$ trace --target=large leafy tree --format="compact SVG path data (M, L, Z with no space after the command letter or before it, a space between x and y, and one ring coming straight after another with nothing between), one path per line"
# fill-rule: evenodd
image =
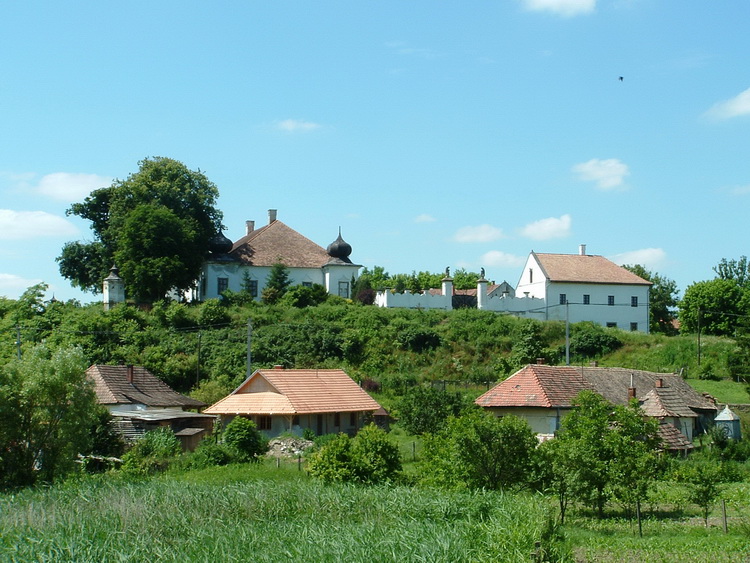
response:
M43 345L26 351L22 359L10 361L0 369L0 487L13 487L29 485L38 480L51 481L64 474L72 468L77 453L88 451L91 440L90 429L95 424L97 412L94 392L85 378L86 361L80 349L62 348L54 352Z
M215 208L219 190L202 172L189 170L184 164L170 158L157 157L145 159L139 163L139 170L124 180L116 180L111 186L95 190L81 203L74 203L66 213L90 220L94 238L92 242L68 242L57 259L61 274L71 281L73 285L92 292L100 292L102 280L114 262L119 266L128 294L142 301L151 302L162 298L171 290L184 290L190 287L198 276L201 264L207 255L210 239L221 227L222 213Z
M678 301L677 297L678 293L676 282L649 270L639 264L625 265L623 267L642 278L652 283L649 296L650 318L650 331L671 335L675 335L677 330L674 324L675 316L675 311Z
M737 327L749 309L748 304L750 292L744 292L736 280L717 278L712 280L697 282L691 285L686 289L685 294L679 305L679 317L682 331L690 333L699 331L704 334L733 336Z
M750 287L750 265L746 256L742 255L739 260L722 258L718 265L713 268L719 279L730 280L736 281L739 286L744 289Z

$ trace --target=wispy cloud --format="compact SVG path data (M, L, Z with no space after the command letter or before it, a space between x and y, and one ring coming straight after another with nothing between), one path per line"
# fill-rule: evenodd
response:
M432 49L413 47L402 41L388 41L385 45L392 53L400 55L418 57L418 58L429 59L435 58L436 54Z
M492 267L508 267L517 268L522 267L525 263L527 257L518 256L500 251L496 250L492 250L484 254L480 258L480 262L484 265Z
M744 186L740 186L732 188L730 191L731 194L737 196L743 196L750 195L750 185L746 185Z
M714 119L723 120L746 115L750 115L750 87L733 98L720 102L716 104L706 112L707 116Z
M321 125L317 123L305 120L293 119L287 119L282 121L278 122L277 127L281 130L287 132L309 132L320 128Z
M547 240L557 238L565 238L571 234L572 220L570 214L565 214L558 218L552 217L539 220L528 224L520 230L522 235L533 240Z
M547 12L566 17L570 17L590 13L594 11L596 7L597 0L522 0L523 5L530 11L541 12Z
M92 191L109 186L112 182L112 178L101 176L94 174L57 172L43 176L38 183L35 189L40 194L57 200L69 202L78 201L89 195Z
M666 252L660 248L644 248L646 249L635 250L622 253L609 257L614 263L621 265L633 265L638 264L642 265L648 269L654 269L664 264L667 257Z
M420 223L435 222L436 220L434 217L428 214L421 214L416 217L415 216L414 222L416 223Z
M0 240L14 240L45 237L60 237L77 235L79 231L74 225L62 217L41 211L17 211L5 209L0 209Z
M41 282L41 279L28 279L12 274L0 273L0 296L5 296L9 298L15 298L23 293L26 289Z
M461 243L482 243L495 241L504 237L502 230L487 224L476 226L468 226L460 228L454 235L454 240Z
M572 169L579 179L585 181L591 181L595 182L598 189L605 190L612 190L623 186L624 178L630 173L628 166L618 159L591 159L589 161L575 165Z

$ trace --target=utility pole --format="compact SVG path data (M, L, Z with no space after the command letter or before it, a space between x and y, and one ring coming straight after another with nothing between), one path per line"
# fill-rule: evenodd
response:
M701 364L701 309L699 305L698 307L697 331L697 364L699 368Z
M251 368L251 351L252 329L252 323L251 319L248 319L247 338L247 344L246 367L246 377L250 377L252 373Z
M16 332L17 340L16 338L17 353L17 357L20 361L21 357L21 334L20 327L18 324L16 327Z
M565 302L566 310L566 326L565 324L566 329L565 334L566 342L565 346L566 360L566 366L570 366L570 338L569 315L569 303L566 296Z
M200 379L200 373L201 351L201 341L202 333L199 329L198 333L197 352L196 380L196 384L198 384Z

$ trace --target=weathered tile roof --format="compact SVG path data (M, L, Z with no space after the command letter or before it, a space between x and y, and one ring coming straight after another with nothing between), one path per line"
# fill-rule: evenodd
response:
M686 417L696 417L698 416L685 402L675 389L671 388L653 388L645 396L641 404L642 409L646 415L654 418L671 417L681 418Z
M584 283L643 285L652 285L652 284L600 255L560 254L532 253L549 280L555 282Z
M672 451L683 450L690 450L694 448L692 444L683 433L679 431L676 427L669 423L662 421L659 425L657 432L657 434L661 441L663 449Z
M253 231L235 242L229 255L247 265L256 266L271 266L280 262L288 267L299 268L320 268L333 259L326 250L277 219L269 224Z
M590 388L588 384L574 368L563 366L552 366L535 364L526 366L476 399L476 404L485 407L571 407L573 399L582 391Z
M141 404L153 407L203 407L205 403L176 392L160 379L141 366L109 365L92 365L86 370L87 376L93 381L98 403L106 405L131 404ZM132 374L132 383L129 379L129 373Z
M347 412L376 411L382 407L357 385L343 370L331 369L326 370L304 369L263 369L256 371L241 385L234 392L203 411L209 414L251 414L255 415L296 414L309 414L333 412Z

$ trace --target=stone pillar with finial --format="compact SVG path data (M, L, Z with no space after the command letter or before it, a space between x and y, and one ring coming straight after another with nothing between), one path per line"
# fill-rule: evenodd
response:
M111 309L117 304L125 302L125 296L124 281L119 275L119 270L116 265L113 265L110 270L109 276L103 280L103 298L104 310L107 311Z

